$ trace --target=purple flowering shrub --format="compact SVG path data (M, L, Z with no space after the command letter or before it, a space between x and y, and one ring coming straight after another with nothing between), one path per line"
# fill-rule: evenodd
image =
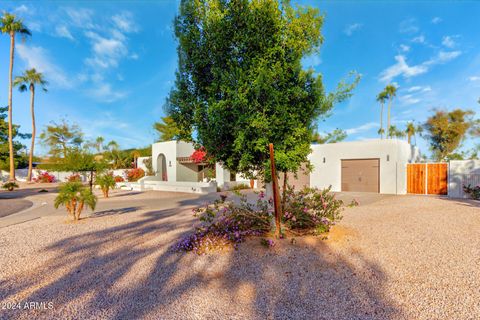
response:
M181 239L171 250L175 251L192 251L198 254L202 254L208 251L232 246L236 249L240 243L250 236L266 236L273 228L273 199L265 200L265 192L259 192L255 203L248 202L244 194L236 193L240 201L227 201L227 196L223 193L220 199L193 210L194 216L199 219L199 224L195 228L194 232ZM284 228L294 234L299 233L310 233L317 234L328 232L331 226L342 218L341 212L345 205L342 200L336 199L334 194L330 193L330 188L323 190L312 188L306 188L300 191L296 191L292 188L287 188L284 214L282 218L282 223ZM261 243L267 247L274 247L275 241L267 239L261 239ZM357 205L353 201L351 205Z
M308 187L296 192L293 188L287 188L284 214L282 219L285 226L293 232L297 231L308 232L312 232L316 234L324 233L329 231L331 226L337 221L342 218L341 213L344 207L344 201L335 198L335 194L330 193L331 188L320 190L316 188L308 188ZM352 202L351 206L358 204Z
M204 253L210 250L219 249L229 246L237 248L239 243L243 242L249 236L259 236L267 233L270 229L270 222L273 214L268 202L264 200L263 194L260 194L256 203L248 203L245 195L240 195L240 202L236 203L232 201L226 202L226 197L222 197L222 199L193 210L194 216L198 217L200 221L200 225L195 228L194 233L189 235L184 238L173 247L173 251L193 251L198 254Z

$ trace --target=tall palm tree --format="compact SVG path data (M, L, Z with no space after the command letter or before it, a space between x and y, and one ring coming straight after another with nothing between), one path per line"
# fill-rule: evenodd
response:
M95 141L95 147L98 153L100 153L104 148L103 144L105 140L104 139L102 136L98 136Z
M31 181L32 175L32 167L34 151L36 130L35 119L34 105L35 93L35 89L36 85L41 86L42 90L46 92L47 90L46 85L47 87L48 82L44 79L43 74L36 71L34 67L24 72L22 76L18 76L15 78L13 83L16 88L17 86L20 92L24 92L30 89L31 96L30 101L31 105L32 131L31 145L29 157L29 163L28 170L27 181Z
M407 134L408 143L411 144L411 140L412 136L415 136L417 127L415 125L413 122L409 122L406 127L405 133Z
M383 135L384 131L383 126L383 113L385 101L387 100L388 96L385 90L381 92L380 92L377 97L375 101L380 102L381 106L380 123L380 128L378 132L381 136L381 139L383 139Z
M396 86L390 84L385 87L384 92L385 92L387 96L389 101L388 106L387 125L387 135L388 135L390 131L391 109L392 102L395 96L396 96L397 88Z
M10 55L9 78L9 85L8 110L9 122L8 126L9 144L10 168L10 180L13 181L15 180L15 171L14 154L13 143L12 110L12 91L13 83L12 85L14 58L15 38L16 34L21 34L24 40L26 36L32 35L28 28L24 25L22 20L16 18L16 16L9 13L4 13L3 17L0 20L0 29L1 33L8 34L10 37Z

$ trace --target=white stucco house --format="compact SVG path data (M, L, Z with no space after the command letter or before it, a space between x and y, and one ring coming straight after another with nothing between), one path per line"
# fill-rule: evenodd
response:
M289 177L289 182L299 187L306 186L324 188L332 186L332 191L372 192L390 194L405 194L407 190L406 181L406 164L420 161L420 155L417 148L413 147L403 140L385 139L371 140L312 145L312 152L308 157L314 169L309 173L298 172L295 178L293 174ZM143 178L139 182L138 188L147 189L204 193L217 191L217 187L227 189L236 184L251 184L241 174L233 175L218 163L213 168L205 163L195 163L190 157L195 149L191 143L180 141L170 141L152 144L152 164L155 175Z
M371 140L312 145L312 152L309 158L314 167L310 175L310 186L321 188L332 186L332 191L347 191L370 192L389 194L407 194L407 164L420 161L420 154L418 148L412 146L405 141L393 139L374 139Z

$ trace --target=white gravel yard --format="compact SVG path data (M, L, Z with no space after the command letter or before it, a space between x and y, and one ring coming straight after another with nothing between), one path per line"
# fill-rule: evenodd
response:
M49 216L0 229L0 319L16 318L23 319L43 318L52 319L166 319L480 319L480 205L471 201L454 201L441 198L416 196L380 197L365 201L359 196L360 207L346 209L342 222L335 228L327 240L313 237L299 238L293 244L289 239L278 241L274 249L265 249L256 238L241 245L239 251L229 250L202 256L172 253L168 250L181 235L192 230L191 205L187 204L173 209L157 210L147 207L134 211L117 209L75 224L66 222L66 216ZM44 302L47 310L25 310L25 302ZM5 310L13 304L23 310Z

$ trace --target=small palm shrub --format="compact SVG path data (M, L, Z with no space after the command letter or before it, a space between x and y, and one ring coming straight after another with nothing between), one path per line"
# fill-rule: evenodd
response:
M464 184L463 188L464 192L469 195L472 199L479 200L480 200L480 185L473 187L471 185L465 186Z
M135 169L128 170L126 173L127 175L127 180L130 182L135 182L139 180L141 178L145 176L145 172L143 169L139 168L135 168Z
M95 184L99 186L101 189L105 198L108 198L110 189L114 189L116 185L116 181L114 175L113 177L113 173L107 173L97 176L96 179Z
M71 214L74 221L78 221L82 212L85 207L88 207L94 210L96 206L97 200L96 196L91 192L89 188L85 187L81 182L66 182L61 185L59 189L59 195L55 198L54 205L57 210L61 206L65 206L69 214Z
M2 188L9 190L7 191L12 191L16 188L19 188L18 184L12 181L8 182L7 182L2 185Z

